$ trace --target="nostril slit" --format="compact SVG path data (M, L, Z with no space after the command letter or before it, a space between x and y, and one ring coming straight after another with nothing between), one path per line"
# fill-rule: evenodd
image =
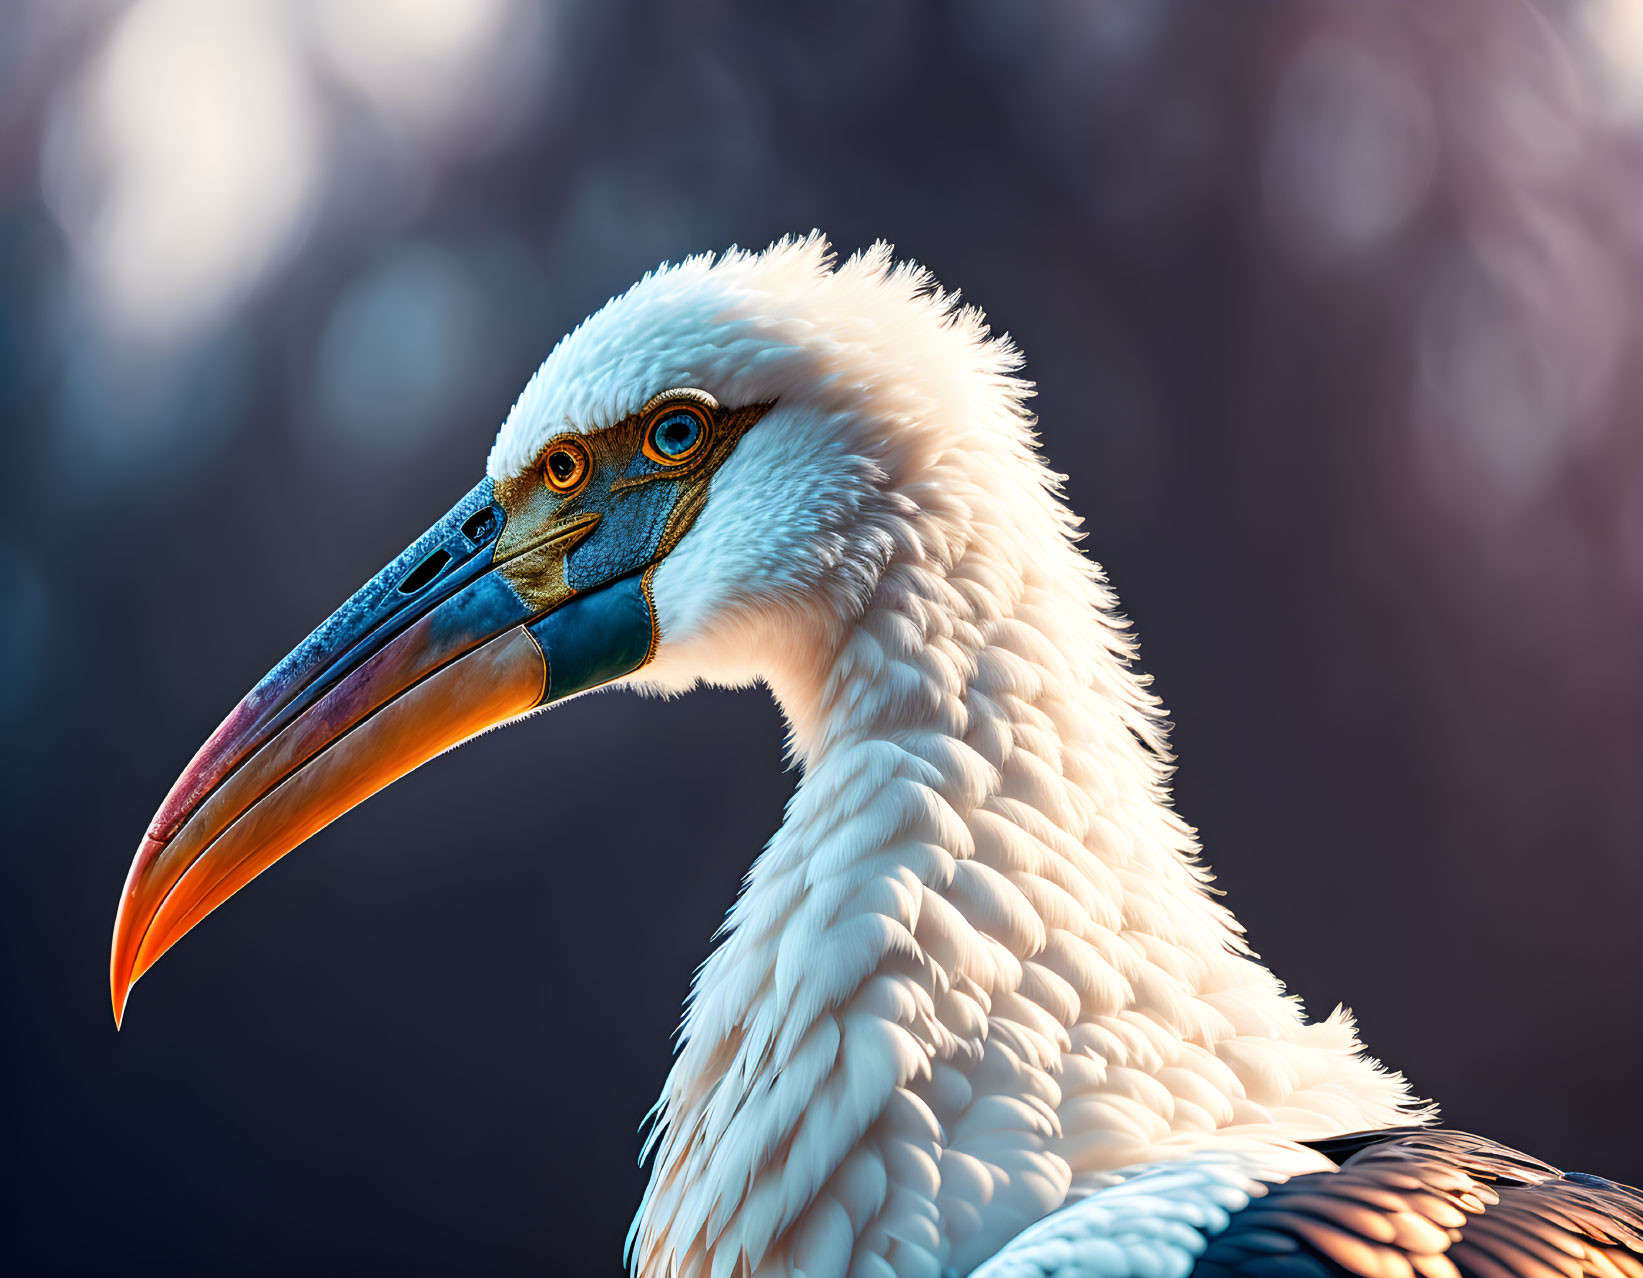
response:
M495 507L485 507L471 516L462 526L464 534L477 545L481 545L488 541L495 535L498 525Z
M451 555L443 549L436 549L427 555L407 574L398 587L400 592L408 595L418 593L433 581L451 561Z

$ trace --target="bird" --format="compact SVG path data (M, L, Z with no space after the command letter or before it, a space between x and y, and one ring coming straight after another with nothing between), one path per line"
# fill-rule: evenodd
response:
M1137 666L1133 635L1040 448L1021 351L981 313L882 241L843 260L815 233L659 266L555 345L505 417L479 483L254 686L183 770L141 840L119 900L110 962L117 1025L133 983L195 924L286 853L376 791L472 736L598 689L676 695L699 685L767 688L782 710L799 779L779 829L757 856L691 989L675 1054L644 1143L650 1175L626 1241L626 1264L643 1278L945 1278L1270 1278L1643 1277L1643 1194L1436 1124L1436 1110L1366 1050L1344 1008L1313 1020L1258 957L1212 886L1194 831L1173 808L1167 714Z

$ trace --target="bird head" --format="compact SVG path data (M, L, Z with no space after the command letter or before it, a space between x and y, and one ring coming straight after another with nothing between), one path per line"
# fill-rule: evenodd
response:
M132 984L200 919L309 836L386 785L469 737L577 694L617 682L676 692L701 680L734 686L763 678L803 699L825 682L827 658L896 558L947 559L971 535L980 492L1018 482L1033 490L1026 509L1047 509L1039 470L1011 465L1032 447L1013 347L988 337L982 321L881 245L836 268L825 240L816 235L759 252L695 258L650 274L563 339L535 374L501 428L483 478L421 537L360 589L252 689L196 754L159 808L134 858L119 905L111 955L111 992L117 1021Z

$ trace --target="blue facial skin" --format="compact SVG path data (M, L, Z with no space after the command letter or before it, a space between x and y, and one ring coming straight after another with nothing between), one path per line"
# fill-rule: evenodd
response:
M643 585L642 575L630 575L588 594L577 596L528 626L547 659L548 675L542 705L591 689L644 666L651 653L654 623L651 604Z

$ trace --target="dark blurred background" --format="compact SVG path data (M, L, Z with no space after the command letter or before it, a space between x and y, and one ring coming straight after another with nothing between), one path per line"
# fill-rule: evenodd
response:
M1141 634L1143 661L1178 718L1179 800L1259 949L1318 1015L1348 1002L1369 1042L1449 1119L1571 1166L1643 1183L1643 384L1643 6L1633 1L1222 4L1140 2L724 4L17 0L0 31L0 694L4 845L4 1238L13 1273L612 1273L642 1184L636 1129L661 1084L689 975L790 792L777 713L761 694L586 699L445 757L324 832L197 931L140 986L118 1037L108 1010L105 957L118 889L142 829L175 775L228 707L308 629L478 478L495 426L558 335L661 259L823 227L845 252L885 236L987 310L1027 351L1048 452ZM632 798L664 753L684 810Z

